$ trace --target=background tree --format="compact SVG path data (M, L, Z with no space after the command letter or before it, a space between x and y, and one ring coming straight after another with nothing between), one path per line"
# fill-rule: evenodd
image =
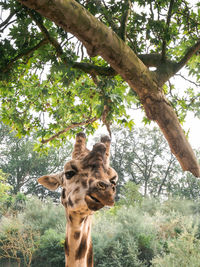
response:
M2 56L0 62L1 75L0 92L2 100L1 107L1 119L18 131L19 135L24 135L30 132L36 132L41 144L50 141L57 145L67 137L66 133L70 136L83 127L90 133L96 129L101 119L108 129L111 122L115 122L123 126L132 125L132 119L127 113L127 108L136 104L144 108L148 118L157 122L169 144L172 151L179 161L183 169L191 171L195 176L200 176L199 165L179 123L176 112L183 122L186 110L191 110L199 117L199 93L197 89L199 85L200 44L199 37L199 5L192 2L175 0L161 1L126 0L122 1L76 1L72 0L58 1L39 1L8 0L2 2L3 15L0 27L2 32L1 37L0 51ZM194 79L189 87L183 89L178 96L174 89L173 80L166 84L173 75L181 75L182 79L186 78L179 72L184 66ZM127 91L127 83L131 89ZM22 6L20 2L28 7Z
M16 226L16 228L10 229L8 226L8 229L0 229L0 260L2 259L6 259L13 260L17 261L19 267L23 264L23 266L25 266L30 267L31 265L33 255L38 246L38 242L39 234L38 232L34 231L29 227L24 227L22 230L22 224L20 230L20 226ZM22 259L22 263L21 262Z
M113 132L116 141L112 149L112 165L117 171L119 175L118 194L120 194L121 188L127 181L131 181L140 187L140 190L144 196L158 197L163 196L180 196L192 199L192 195L195 200L199 198L198 190L200 185L198 180L188 174L183 175L176 159L172 154L168 147L167 143L157 128L140 128L130 131L118 129L114 129Z
M7 174L8 178L7 180L10 186L12 186L11 193L16 195L18 192L22 192L25 194L35 194L41 197L44 197L48 195L57 198L59 197L59 193L43 189L37 182L37 178L38 178L45 173L49 173L58 171L62 169L65 162L70 155L71 154L72 146L68 141L62 148L51 148L47 154L40 155L35 151L33 150L34 146L34 138L28 137L19 138L15 136L15 132L11 133L9 128L2 124L1 123L0 132L1 139L0 146L0 151L1 155L0 168Z

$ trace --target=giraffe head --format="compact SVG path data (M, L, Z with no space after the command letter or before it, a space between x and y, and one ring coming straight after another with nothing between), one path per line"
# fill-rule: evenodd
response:
M75 214L89 215L95 211L100 209L105 206L112 206L114 202L116 187L118 176L115 170L109 166L110 138L106 136L102 137L100 143L96 143L90 152L86 147L86 135L80 132L76 137L74 148L72 155L72 160L68 161L64 166L64 170L59 173L46 175L39 178L38 182L50 190L54 190L61 186L62 188L61 200L66 209L69 219Z

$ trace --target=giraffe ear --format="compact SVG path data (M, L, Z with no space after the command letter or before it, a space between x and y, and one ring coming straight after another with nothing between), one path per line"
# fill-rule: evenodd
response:
M45 175L43 176L38 179L38 183L39 183L48 189L52 190L56 190L62 183L62 178L63 172L61 172L61 173Z

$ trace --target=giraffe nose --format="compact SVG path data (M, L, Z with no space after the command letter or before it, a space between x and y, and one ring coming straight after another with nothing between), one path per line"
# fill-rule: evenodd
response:
M97 184L97 188L101 190L106 190L109 185L110 184L105 183L107 182L99 181Z

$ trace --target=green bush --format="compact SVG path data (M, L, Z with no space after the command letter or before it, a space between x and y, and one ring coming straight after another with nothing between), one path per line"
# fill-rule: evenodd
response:
M64 266L65 261L64 248L65 233L63 232L59 233L52 229L50 229L45 231L44 235L41 237L38 250L35 252L34 257L32 264L32 267L52 267L57 266L55 267L60 267Z
M93 233L95 266L131 266L148 266L153 257L160 251L162 250L162 246L160 242L157 238L157 232L151 217L145 214L140 212L140 205L139 208L131 206L127 207L121 205L113 215L112 211L101 211L95 218Z
M27 201L26 206L26 208L22 214L20 215L25 224L31 225L33 228L40 232L42 236L46 230L51 229L56 229L61 232L65 232L66 220L65 212L63 206L59 203L60 204L55 204L51 199L47 199L46 202L44 202L40 200L36 197L32 197Z
M135 267L139 266L143 267L152 265L156 267L162 266L166 267L177 266L198 266L196 261L200 262L199 256L200 242L200 234L199 209L194 207L199 203L178 199L161 202L154 199L144 199L141 204L138 202L133 205L126 205L122 204L110 209L105 208L95 213L93 223L92 235L93 241L95 267ZM6 240L14 240L15 236L30 240L30 236L34 242L28 245L34 249L31 255L25 253L26 247L18 245L15 250L17 256L20 260L22 265L27 259L32 260L32 267L57 267L64 266L64 245L66 221L64 208L59 204L55 204L50 200L43 202L34 197L26 199L24 207L13 215L2 216L0 222L0 242ZM39 238L33 238L33 234Z
M169 242L168 247L169 251L162 256L158 256L153 259L152 262L152 266L155 267L172 267L170 266L177 267L186 267L190 266L191 267L195 267L200 266L200 252L199 254L200 248L200 240L196 238L195 237L195 232L191 233L187 231L186 231L180 235L179 238L173 240Z

